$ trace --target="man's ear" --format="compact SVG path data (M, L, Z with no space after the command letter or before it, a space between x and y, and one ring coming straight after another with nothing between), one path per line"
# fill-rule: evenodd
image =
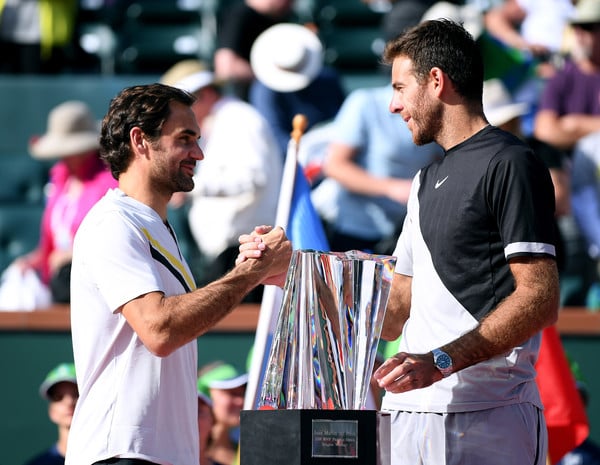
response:
M130 140L133 150L137 153L143 153L147 150L147 146L148 142L144 137L143 131L138 127L133 127L130 131Z
M431 87L435 93L439 96L443 90L450 82L447 75L438 67L433 67L430 71L429 75L430 79L430 83Z

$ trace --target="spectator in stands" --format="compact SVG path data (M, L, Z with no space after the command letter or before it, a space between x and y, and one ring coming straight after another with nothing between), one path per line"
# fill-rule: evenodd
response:
M484 16L486 30L493 36L505 44L518 50L525 51L544 62L554 54L564 54L569 52L569 20L574 12L573 0L503 0L487 11Z
M211 434L210 444L207 454L213 461L224 464L233 464L237 451L239 440L240 415L243 407L245 393L248 377L247 373L240 373L233 365L218 361L207 365L199 370L198 388L201 393L209 396L212 401L215 420Z
M207 453L209 449L211 441L211 435L212 429L215 423L215 417L213 411L213 403L209 396L200 391L200 386L198 386L198 421L199 443L200 454L199 465L225 465L214 461L208 457Z
M313 203L326 223L330 248L335 251L360 250L382 253L391 253L406 213L406 204L413 178L419 169L442 156L443 151L437 144L415 145L409 130L398 115L390 113L388 109L393 90L387 85L382 87L357 89L347 97L333 123L322 169L325 178L313 191Z
M323 56L322 45L317 35L307 27L295 24L286 23L273 26L261 34L256 40L251 51L251 63L253 72L257 78L250 87L249 101L265 118L273 130L281 149L282 153L286 153L292 127L294 115L303 114L308 120L307 130L314 126L328 121L334 118L345 98L345 92L339 75L334 68L323 66Z
M110 188L116 186L116 182L99 157L99 126L87 104L81 101L74 100L61 103L51 110L48 117L47 132L40 137L34 137L29 144L30 153L34 158L42 160L58 160L50 170L50 181L47 189L48 198L41 222L39 246L26 255L16 259L15 264L22 269L36 269L40 274L42 282L50 286L54 302L68 303L70 299L70 269L74 236L82 220L89 210L106 192Z
M579 269L580 275L585 278L586 292L594 282L600 282L598 267L600 263L600 147L600 130L582 138L576 143L572 158L573 165L572 172L572 208L577 227L582 236L584 260ZM580 304L586 304L582 297Z
M573 37L569 21L574 12L573 0L504 0L497 3L484 14L485 26L488 33L510 49L515 56L521 54L523 62L530 62L529 67L522 67L522 76L518 79L511 75L509 90L516 100L527 103L529 107L528 113L520 118L522 127L520 132L529 137L533 131L533 122L544 83L563 67L565 57L571 52Z
M58 441L51 447L42 453L29 460L26 465L64 465L67 445L67 440L76 403L79 397L74 365L71 363L61 363L49 372L40 387L39 392L42 398L48 401L48 415L50 420L57 425L58 431Z
M214 63L215 75L228 86L233 93L244 100L248 99L249 86L254 77L250 62L250 51L255 40L263 31L280 22L287 22L293 19L293 0L245 0L228 8L226 16L220 22L217 35L217 47L214 54Z
M588 134L600 130L600 66L600 0L579 0L576 6L575 15L571 21L575 37L573 55L565 64L546 84L543 90L535 118L534 135L539 139L564 150L572 150L579 139Z
M238 251L238 236L258 224L274 224L283 166L283 157L268 123L251 105L234 97L224 95L220 84L203 63L193 60L186 60L176 64L163 75L162 82L182 89L194 94L197 98L192 107L202 134L200 144L206 157L196 170L194 190L188 195L181 193L190 201L188 218L191 232L203 256L203 264L196 274L198 284L203 285L216 279L233 267ZM246 301L260 301L262 286L246 296Z
M58 73L64 71L66 65L70 63L74 50L73 43L78 7L78 0L47 1L35 0L5 0L0 3L0 55L2 59L0 63L0 73Z

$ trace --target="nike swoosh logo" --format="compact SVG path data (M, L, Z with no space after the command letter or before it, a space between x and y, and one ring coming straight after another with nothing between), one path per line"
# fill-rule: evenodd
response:
M436 181L434 188L437 189L448 179L448 176L447 176L441 180Z

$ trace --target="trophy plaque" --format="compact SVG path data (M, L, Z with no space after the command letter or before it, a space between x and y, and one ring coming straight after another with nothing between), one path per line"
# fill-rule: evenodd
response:
M309 250L298 250L293 253L285 284L283 298L265 372L257 410L246 410L241 413L240 465L278 465L351 464L389 465L390 429L388 414L365 408L378 344L394 272L396 257L368 254L360 251L338 252L324 252Z

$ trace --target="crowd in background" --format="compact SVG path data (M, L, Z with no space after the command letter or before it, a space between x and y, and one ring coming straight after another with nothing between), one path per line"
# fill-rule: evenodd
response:
M162 82L174 84L201 96L195 108L203 129L203 146L209 155L198 170L195 193L175 198L172 206L184 212L201 257L193 271L200 285L233 265L237 237L252 224L274 221L277 194L294 114L303 113L308 119L306 142L300 156L314 189L313 201L326 226L332 249L360 249L389 254L401 226L409 182L418 169L441 155L441 150L416 148L399 120L387 114L385 85L377 95L373 89L348 89L342 78L353 71L325 58L329 52L319 27L328 3L321 0L234 0L214 3L213 49L210 55L184 59L160 69L153 64L136 72L163 75ZM524 106L518 122L520 133L547 162L555 183L557 226L561 233L561 266L562 306L594 306L600 251L600 209L596 169L598 157L593 134L600 129L600 50L598 5L592 0L580 1L582 18L572 21L576 5L570 0L553 0L552 9L535 0L397 1L352 0L378 14L382 40L423 19L446 17L462 22L481 45L486 66L486 78L502 83L509 101ZM38 0L5 1L0 12L0 50L4 51L0 72L7 74L61 74L73 72L98 73L82 46L83 26L94 11L94 21L112 25L132 18L132 0L38 2ZM172 7L205 15L210 2L188 1ZM61 160L60 166L76 158L57 152L43 154L43 160ZM36 265L45 284L50 284L49 265L41 262ZM44 220L41 248L58 247L47 242L50 222ZM389 71L379 67L359 71L382 75ZM17 262L32 267L34 255L29 255ZM260 301L260 290L249 300ZM69 301L65 294L54 301ZM146 2L145 9L152 10L152 2ZM31 146L31 155L40 159ZM213 227L205 227L208 217ZM68 276L68 263L62 273Z

